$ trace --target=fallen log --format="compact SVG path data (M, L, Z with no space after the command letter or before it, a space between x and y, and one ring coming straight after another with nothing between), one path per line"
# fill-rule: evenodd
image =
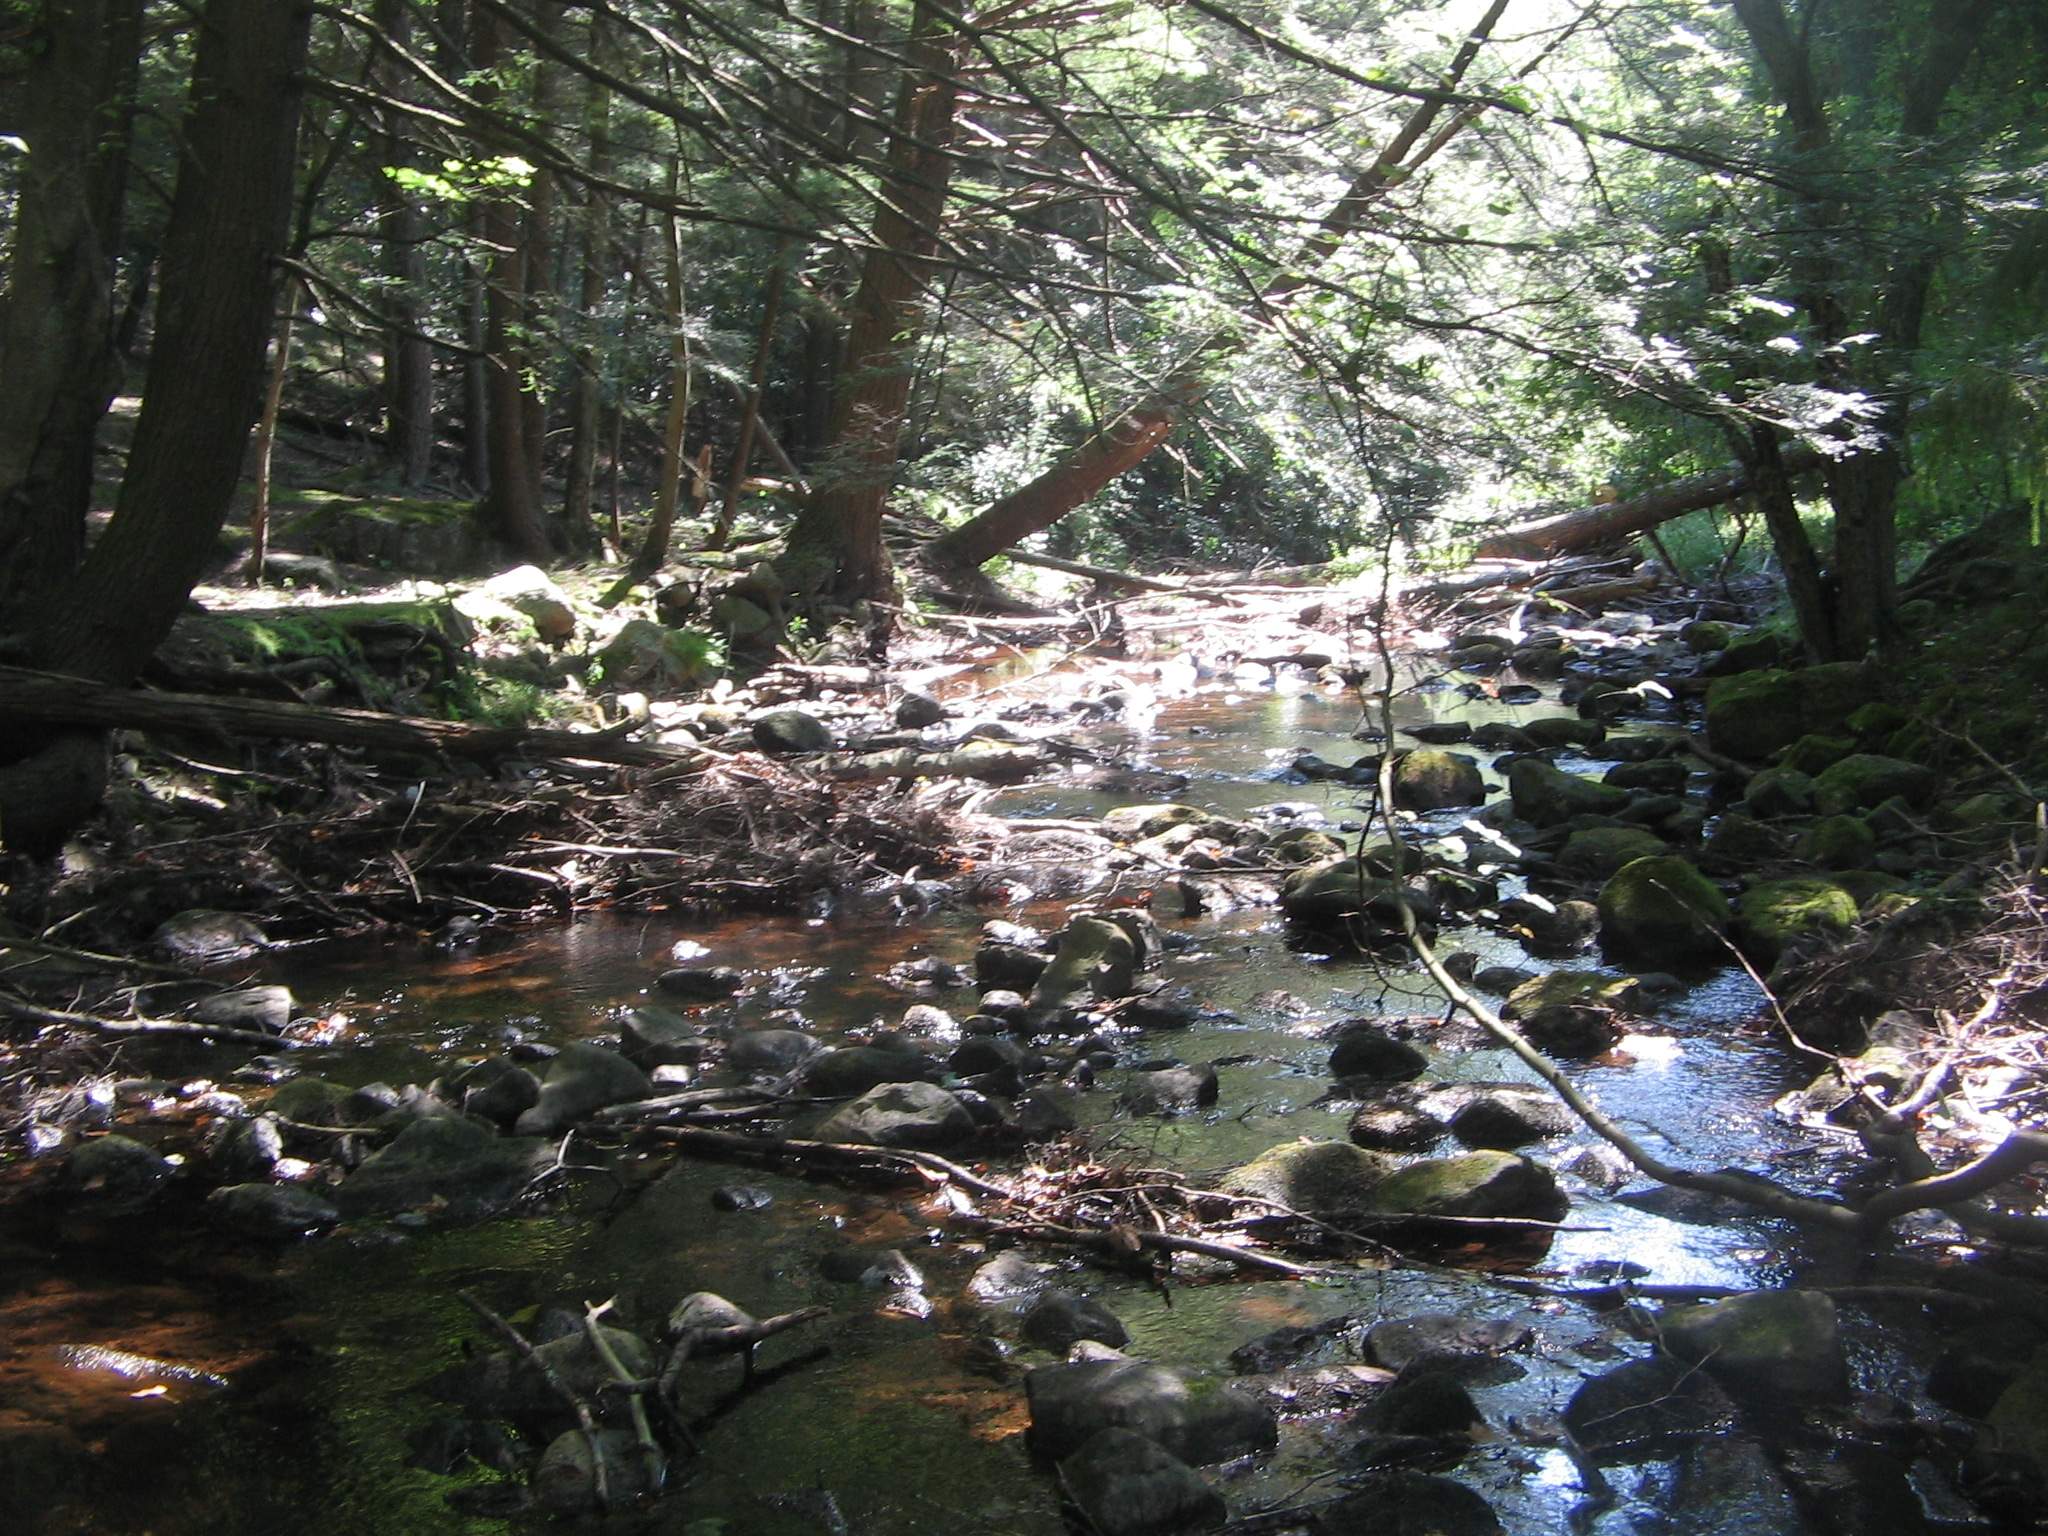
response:
M459 757L488 763L510 758L587 761L630 766L653 766L708 762L718 755L703 749L663 746L624 738L618 734L518 727L488 727L359 709L315 706L291 702L134 690L55 673L0 666L0 721L170 732L230 739L255 738L280 739L359 748L376 753Z
M912 748L853 754L839 754L823 758L815 767L821 776L842 781L933 778L970 778L998 784L1018 782L1050 766L1053 754L1039 747L977 744L950 751L925 753Z
M1682 479L1626 500L1591 505L1513 525L1482 538L1476 552L1477 557L1533 559L1584 549L1637 535L1687 513L1733 500L1751 490L1748 470L1738 465ZM1806 444L1788 444L1781 455L1786 473L1796 476L1814 470L1824 462L1822 454Z

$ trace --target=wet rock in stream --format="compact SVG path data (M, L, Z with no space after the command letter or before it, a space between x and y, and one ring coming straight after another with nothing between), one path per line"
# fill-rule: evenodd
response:
M246 1183L220 1187L207 1196L207 1208L215 1220L236 1233L256 1239L293 1239L334 1225L342 1219L338 1207L314 1191L296 1186L261 1183Z
M1703 1367L1738 1397L1774 1400L1831 1398L1845 1393L1849 1376L1832 1298L1817 1291L1761 1291L1696 1305L1666 1309L1657 1322L1662 1347L1678 1360Z
M553 1147L545 1138L501 1137L475 1121L457 1118L426 1118L410 1123L388 1146L366 1159L341 1185L334 1200L345 1216L385 1215L431 1205L457 1215L479 1215L506 1207L529 1191L536 1179L553 1165Z
M1183 1461L1200 1466L1274 1448L1278 1438L1278 1420L1270 1408L1226 1387L1200 1389L1179 1373L1142 1360L1115 1358L1042 1366L1026 1374L1025 1383L1031 1418L1030 1439L1034 1452L1054 1460L1063 1460L1106 1429L1126 1429L1146 1436Z
M1219 1080L1215 1066L1206 1063L1194 1066L1170 1065L1132 1071L1126 1077L1118 1100L1121 1107L1134 1114L1153 1115L1171 1114L1215 1104L1219 1096Z
M1041 1297L1023 1313L1019 1332L1026 1342L1060 1355L1082 1340L1090 1340L1121 1349L1130 1337L1122 1322L1099 1301L1067 1291L1051 1291Z
M601 1108L648 1097L653 1088L644 1071L621 1055L593 1044L577 1043L564 1047L550 1064L537 1101L516 1119L515 1128L521 1136L547 1136L559 1133Z
M1406 1469L1375 1473L1358 1484L1351 1493L1315 1513L1312 1528L1316 1536L1505 1536L1499 1519L1483 1496L1450 1479Z
M880 1083L831 1113L817 1125L815 1135L818 1140L897 1148L935 1149L954 1145L975 1135L975 1117L956 1094L921 1080Z
M1175 1532L1217 1529L1226 1523L1227 1509L1221 1497L1189 1466L1148 1436L1117 1427L1100 1431L1060 1462L1059 1473L1063 1489L1090 1530L1102 1536L1171 1536Z

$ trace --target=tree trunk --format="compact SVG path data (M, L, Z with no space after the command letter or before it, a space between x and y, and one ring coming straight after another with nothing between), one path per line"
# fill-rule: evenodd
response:
M284 294L256 436L253 499L249 519L252 544L246 576L249 586L262 586L268 556L273 464L279 414L287 375L300 285L295 277L284 282Z
M0 611L8 615L70 578L83 554L96 431L117 385L119 368L112 270L120 243L142 0L52 0L42 10L42 25L15 45L39 56L23 78L13 124L28 147L19 178L7 292L0 320L0 568Z
M421 295L426 293L428 278L424 222L414 195L390 177L389 171L411 165L413 158L389 116L377 138L377 152L384 172L379 189L379 233L382 241L381 266L387 280L386 310L391 320L384 337L385 449L405 486L423 485L431 473L434 438L432 347L422 329ZM380 29L401 47L409 43L412 11L406 0L377 0L374 17ZM405 100L410 77L380 45L373 64L377 86L387 96Z
M229 510L264 383L264 356L273 314L275 261L283 247L292 199L303 69L311 18L310 0L209 0L200 16L187 114L177 135L178 169L162 254L163 299L132 448L112 521L75 571L27 606L29 657L78 677L117 684L130 679L165 636L207 560ZM9 759L0 768L0 836L10 848L49 853L96 805L104 783L104 743L98 735L73 733L8 741Z
M485 284L484 370L487 417L484 428L489 484L485 497L486 521L493 535L525 559L543 562L552 556L529 433L530 423L527 378L527 258L531 250L531 222L517 200L508 195L488 195L481 204L481 237L489 255ZM480 7L472 10L470 41L471 66L479 72L493 70L502 60L500 25L492 12ZM479 89L479 97L488 101L493 93Z
M778 247L777 257L764 301L752 371L720 511L705 541L706 550L722 551L731 535L751 458L760 410L762 392L772 351L788 266L787 240Z
M596 472L603 421L597 344L598 311L604 299L609 239L608 205L594 188L585 190L581 228L582 250L577 322L581 333L574 354L574 377L570 394L571 444L566 474L563 516L571 546L589 554L600 548L604 540L594 518ZM594 77L589 83L585 117L590 146L587 158L594 172L605 173L610 161L610 91ZM588 45L592 61L602 66L605 61L605 31L601 14L592 13Z
M917 345L924 329L920 312L954 166L949 151L955 128L958 71L964 44L931 4L921 0L915 11L889 151L889 166L873 229L873 246L862 268L820 481L789 535L789 577L805 594L843 602L877 598L893 590L893 576L881 536L883 503L897 467Z
M44 663L86 677L119 682L132 677L166 634L208 558L232 501L261 394L276 291L274 263L281 250L291 206L304 61L311 14L310 0L209 0L200 18L189 110L181 133L177 180L164 243L163 297L134 439L113 519L73 579L39 612L34 651Z
M1817 459L1815 451L1802 445L1789 452L1783 450L1772 427L1759 423L1752 425L1742 453L1750 481L1778 557L1801 634L1816 659L1826 661L1842 657L1834 611L1818 559L1798 512L1792 486L1794 458Z
M1676 481L1622 501L1595 504L1509 526L1484 536L1474 551L1479 558L1548 558L1629 538L1691 512L1731 501L1758 488L1748 464L1740 464ZM1818 451L1802 443L1781 451L1783 474L1792 479L1818 468L1825 461Z

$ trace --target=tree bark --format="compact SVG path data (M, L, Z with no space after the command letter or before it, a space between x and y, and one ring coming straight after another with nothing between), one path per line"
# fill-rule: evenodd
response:
M1484 536L1476 548L1477 557L1538 559L1596 547L1636 535L1691 512L1731 501L1758 489L1750 467L1737 465L1680 480L1621 501L1595 504L1509 526ZM1781 454L1784 475L1794 478L1817 468L1825 461L1818 451L1804 444L1787 447Z
M828 600L855 601L885 596L893 590L893 575L882 539L882 507L899 461L900 440L913 378L913 356L924 329L920 312L950 185L960 62L965 45L930 5L920 0L915 12L872 240L855 300L824 463L817 484L789 537L789 575L799 591Z
M85 678L118 684L132 677L166 634L210 554L228 513L263 387L265 349L273 315L274 263L283 248L292 199L303 66L311 18L310 0L209 0L199 17L192 80L163 252L163 300L145 382L144 399L113 519L77 568L25 603L27 656ZM0 753L0 841L33 854L49 853L95 806L104 787L105 741L97 733L16 733Z
M382 241L381 266L388 283L385 307L392 320L384 335L385 449L406 487L422 485L431 474L434 439L433 350L423 330L421 298L428 281L424 222L414 195L390 177L390 171L411 165L413 157L389 116L377 136L377 151L384 174L379 189L379 233ZM375 17L379 29L401 47L409 43L412 11L406 0L376 0ZM409 77L379 44L372 68L378 89L389 97L405 100Z
M219 697L128 689L64 674L0 666L0 716L50 725L123 728L225 739L277 739L347 746L388 754L456 756L485 762L517 757L550 760L574 759L628 765L660 765L704 760L704 753L599 734L515 727L487 727L359 709L320 707L285 701Z
M112 273L120 243L142 7L141 0L49 0L33 33L15 44L39 55L23 81L14 122L28 150L20 174L4 309L0 313L0 522L0 612L18 617L21 604L70 579L83 555L96 433L120 376Z
M587 553L599 550L604 540L594 517L596 470L603 424L597 341L598 310L604 301L609 241L609 217L607 201L594 188L585 190L580 230L582 245L577 321L581 333L574 354L574 377L570 392L571 443L565 482L563 517L571 546ZM595 171L605 173L610 161L610 91L595 77L589 80L585 117L590 146L587 159ZM602 14L592 12L588 44L593 63L606 63L606 37Z
M527 312L527 260L532 248L531 219L509 192L486 196L480 210L482 242L489 253L484 288L485 438L489 485L485 498L486 521L493 534L523 558L545 562L553 553L542 508L535 455L529 444ZM501 26L493 12L479 6L471 12L470 61L474 70L489 71L502 62ZM488 100L492 92L480 89L479 97Z
M32 653L78 675L116 682L132 677L164 637L208 558L233 497L261 394L276 289L274 263L282 248L292 197L303 67L311 14L310 0L209 0L199 20L193 79L163 257L163 296L135 436L113 518L73 579L38 610Z

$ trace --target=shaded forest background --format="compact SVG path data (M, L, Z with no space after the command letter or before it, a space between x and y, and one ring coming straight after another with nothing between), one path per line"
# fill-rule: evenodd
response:
M2043 495L2044 316L2048 316L2048 12L2009 0L1339 3L885 3L203 0L13 0L0 11L0 217L8 229L0 362L0 660L121 684L141 671L233 527L250 529L258 575L269 522L320 492L393 519L451 519L509 559L616 564L620 597L659 573L671 542L774 556L720 606L666 616L708 648L850 618L868 635L887 627L906 557L949 587L1018 548L1134 569L1365 558L1382 548L1453 564L1500 521L1722 473L1813 655L1857 658L1886 643L1903 552ZM25 732L7 748L10 797L70 814L94 797L103 748L93 737ZM333 472L272 484L277 423L338 447Z

